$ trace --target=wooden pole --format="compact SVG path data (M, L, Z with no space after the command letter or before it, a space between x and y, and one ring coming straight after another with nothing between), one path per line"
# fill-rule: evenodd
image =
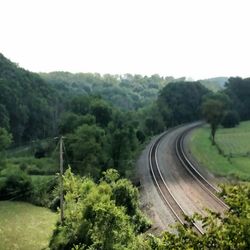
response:
M64 206L63 202L64 204L63 189L63 138L61 135L60 140L60 211L61 223L63 223L64 217Z

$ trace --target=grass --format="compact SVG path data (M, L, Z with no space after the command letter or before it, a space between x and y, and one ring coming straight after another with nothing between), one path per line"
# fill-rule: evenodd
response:
M45 208L35 206L28 203L20 202L0 201L0 250L35 250L44 249L48 246L49 240L51 236L57 219L57 215L49 210Z
M226 129L222 129L218 130L218 132L216 136L216 141L219 147L223 150L224 154L228 155L232 154L233 155L248 156L250 153L250 122L242 122L238 127L234 128Z
M14 157L8 158L6 159L6 163L10 165L18 165L22 167L22 168L26 170L26 172L32 175L34 174L41 175L47 175L54 174L58 169L58 163L55 159L48 157L46 157L38 159L33 156L26 156L24 157Z
M209 126L208 125L198 129L192 134L190 142L190 148L191 152L202 166L206 166L211 172L218 176L233 177L241 180L245 180L249 181L250 179L250 122L242 122L238 127L229 129L223 129L221 128L217 131L215 139L218 146L223 153L219 155L219 152L216 146L212 146L209 138L210 134Z

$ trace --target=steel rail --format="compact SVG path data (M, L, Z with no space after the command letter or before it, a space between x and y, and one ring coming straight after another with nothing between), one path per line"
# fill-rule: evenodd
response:
M216 195L219 191L216 187L207 180L197 169L189 159L186 154L184 148L184 139L187 134L193 129L198 126L194 126L186 130L177 137L176 142L175 148L176 154L181 163L188 172L199 184L203 189L206 192L218 203L223 207L229 210L229 206L221 199Z
M178 221L183 225L185 224L185 214L186 214L184 210L178 201L177 201L172 193L168 187L161 173L157 159L157 153L159 145L163 137L169 133L172 129L159 136L159 137L155 142L155 143L151 145L149 152L149 162L150 172L155 185L161 197L170 209L177 220ZM204 233L202 228L200 228L194 221L193 225L193 229L199 234L203 234Z

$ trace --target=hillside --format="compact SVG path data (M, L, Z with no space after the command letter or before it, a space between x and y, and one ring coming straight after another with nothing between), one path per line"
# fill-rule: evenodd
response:
M185 78L176 79L172 77L162 77L158 75L146 76L126 74L127 75L105 75L86 73L80 73L74 74L67 72L57 72L36 74L23 69L0 54L0 127L6 128L13 136L15 142L20 143L36 139L49 137L58 133L58 120L61 113L67 109L67 106L74 97L82 95L91 95L100 96L114 106L122 110L135 110L146 107L153 104L156 100L160 91L171 82L184 81ZM220 90L227 78L220 77L200 81L201 83L209 89L215 91Z
M153 103L157 98L159 91L170 82L184 81L185 77L177 79L171 76L167 77L162 77L158 75L147 76L126 74L127 75L104 75L88 73L80 73L74 74L67 72L53 72L49 73L40 73L40 75L45 81L49 83L63 96L84 94L88 95L90 94L99 95L106 100L110 102L115 106L125 110L137 109ZM219 77L199 81L205 86L205 87L215 92L222 89L227 78L223 77Z
M55 114L56 109L55 104L55 100L57 96L55 92L38 74L32 73L19 67L6 58L0 53L0 127L6 128L8 130L13 134L14 141L19 143L27 140L49 136L55 129Z
M136 109L143 107L148 104L152 104L153 101L157 99L158 93L166 84L176 80L172 77L161 77L158 75L146 76L126 74L121 76L117 75L104 75L88 73L80 73L74 74L67 72L53 72L51 73L40 73L40 76L54 87L59 92L64 96L69 94L73 96L81 94L89 95L90 94L99 95L106 100L112 103L113 105L125 110Z

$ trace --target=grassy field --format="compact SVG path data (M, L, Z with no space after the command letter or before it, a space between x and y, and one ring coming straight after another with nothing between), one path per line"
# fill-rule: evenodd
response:
M0 250L37 250L46 248L48 245L49 239L52 233L55 223L56 223L57 215L48 210L48 209L35 206L28 203L18 202L0 201Z
M209 137L210 133L209 126L205 126L196 130L191 136L190 145L190 149L192 153L201 165L208 167L209 170L218 176L225 176L250 181L250 122L242 122L238 127L230 129L223 129L221 128L217 131L215 140L218 146L222 153L220 155L217 146L212 146Z

